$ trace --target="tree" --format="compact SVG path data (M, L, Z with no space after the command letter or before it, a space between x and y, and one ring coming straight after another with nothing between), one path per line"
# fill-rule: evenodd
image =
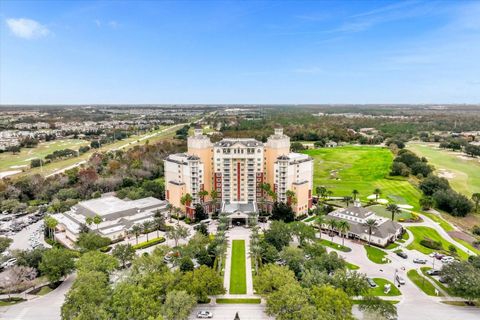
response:
M480 298L480 269L474 267L471 263L464 261L460 262L453 262L448 264L444 264L441 272L443 276L447 282L450 288L455 295L466 299L470 301L470 302Z
M401 212L400 208L395 204L389 204L386 209L386 210L391 212L391 220L394 221L395 221L395 215Z
M145 221L141 224L142 232L146 235L147 241L148 243L149 239L149 233L151 230L153 226L153 222L149 220Z
M298 221L290 224L290 228L291 232L292 235L297 237L300 245L302 246L304 245L306 240L311 240L315 239L315 231L313 227L302 222Z
M111 294L111 290L108 282L108 278L106 274L98 271L91 271L80 274L75 281L72 287L66 295L65 303L62 305L61 312L62 319L67 320L85 320L89 319L104 320L111 319L111 317L106 310L108 301Z
M159 236L159 230L164 230L166 225L165 220L165 218L162 213L158 210L157 210L154 215L153 226L157 233L157 239Z
M309 290L301 287L298 283L291 283L293 284L288 284L281 287L276 291L270 294L267 299L266 313L274 317L278 320L300 320L323 319L339 319L337 318L320 318L318 317L316 308L309 303Z
M288 284L295 284L296 282L295 275L292 270L285 266L281 266L274 264L268 264L259 269L258 275L254 276L254 287L257 293L261 295L266 296L278 290L282 287Z
M265 241L269 243L275 247L277 251L281 251L283 247L288 245L292 239L289 225L281 221L272 221L269 229L264 232L264 237Z
M180 203L184 206L186 207L190 206L191 202L193 201L193 197L189 193L185 193L180 199Z
M473 193L471 199L474 201L475 205L475 211L478 211L480 202L480 193Z
M218 191L214 189L210 191L210 195L214 213L218 212L217 211L218 195Z
M110 255L102 253L98 251L90 251L83 254L76 262L76 267L79 274L87 272L94 271L102 272L106 274L109 274L118 267L118 262L115 258Z
M287 190L285 194L287 198L287 204L290 206L295 205L297 202L297 200L295 192L291 191L292 190Z
M43 254L48 250L49 249L47 249L43 247L37 247L37 248L30 250L22 250L14 251L13 254L17 260L17 265L19 265L33 268L37 270L39 269L39 265L42 259Z
M136 241L137 246L138 244L138 238L142 231L142 227L140 225L136 224L134 224L131 229L132 234L135 235Z
M39 271L47 277L50 282L54 283L59 281L63 277L67 275L74 270L75 265L74 262L74 253L69 250L56 248L52 248L44 253L42 260L39 265Z
M193 271L189 271L184 274L181 280L179 285L179 289L187 291L191 295L195 296L198 302L204 302L208 301L208 295L217 295L222 294L226 291L223 286L223 278L217 273L212 269L208 267L203 265Z
M99 215L95 215L93 218L93 222L96 226L98 232L99 225L102 221L102 219Z
M5 237L0 237L0 253L3 253L10 245L13 241L12 239Z
M364 224L365 228L366 226L368 231L369 237L368 243L370 246L371 242L371 235L373 231L373 227L374 229L377 225L377 221L374 219L367 219Z
M333 243L333 239L334 237L335 231L338 225L337 221L334 219L331 218L326 221L326 223L327 225L330 230L331 238Z
M5 271L2 275L0 282L1 287L5 289L9 294L13 291L17 291L18 290L22 291L26 288L20 288L24 285L35 279L36 274L37 274L36 270L30 267L22 266L13 266Z
M77 245L81 250L82 251L86 251L97 250L106 246L110 245L111 241L108 237L103 237L97 234L92 232L87 232L89 233L81 233L77 241Z
M434 204L432 197L427 196L423 196L419 201L420 207L421 205L422 210L428 210L432 208Z
M203 205L199 204L196 204L195 207L195 221L198 222L204 220L208 218L208 214L206 213L204 208Z
M431 196L436 192L440 190L446 190L450 189L450 186L448 180L434 175L429 175L424 179L420 182L419 187L423 193L427 196Z
M165 320L184 320L188 319L189 315L196 304L195 298L191 295L184 291L173 290L168 292L166 296L165 301L162 307L162 314Z
M397 319L397 310L396 306L388 301L372 296L364 296L362 302L359 306L360 310L368 314L378 315L374 319L394 320Z
M316 218L315 223L317 226L319 230L319 238L322 239L322 230L323 226L326 222L326 220L325 215L321 214L319 214Z
M281 260L285 261L286 265L295 273L296 277L300 277L302 272L305 261L305 256L303 250L297 247L287 246L281 251L279 255Z
M342 238L342 246L344 246L344 240L347 235L347 234L350 229L350 225L346 220L342 220L338 222L337 227L338 230Z
M178 241L181 239L186 238L188 237L190 233L188 229L186 227L179 225L176 226L171 228L166 232L166 237L175 241L175 247L179 246L178 245Z
M290 205L288 205L282 202L275 202L273 206L271 219L274 220L280 220L286 222L290 222L294 221L295 217L295 215Z
M357 199L357 195L358 197L359 191L355 189L352 191L353 199L355 202Z
M135 250L132 245L128 244L119 244L114 247L112 251L112 255L120 261L122 265L122 268L125 268L127 262L128 262L132 261L135 256Z
M340 289L337 289L330 286L314 286L309 293L309 298L311 302L315 307L317 311L317 315L318 319L332 319L353 320L352 311L352 304L350 299L345 292Z
M53 238L54 232L55 229L58 224L58 222L56 219L49 215L46 215L44 218L44 224L47 228L47 237L52 238Z
M204 190L202 190L198 192L198 196L201 198L202 204L205 200L205 197L208 196L209 192L208 194L208 191Z
M377 188L375 188L373 194L374 192L375 197L375 201L378 201L378 199L381 193L382 193L381 189Z
M180 271L185 272L194 270L194 264L190 258L191 257L185 256L181 258L179 266Z
M352 197L348 196L345 196L343 199L343 200L346 204L347 208L352 201Z

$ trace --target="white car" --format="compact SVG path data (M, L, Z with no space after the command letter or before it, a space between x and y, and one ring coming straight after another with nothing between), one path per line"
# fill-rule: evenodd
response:
M197 313L197 318L206 319L208 319L213 318L213 314L212 313L208 311L202 310Z
M440 260L444 263L450 263L456 260L452 257L450 256L446 256L444 257Z

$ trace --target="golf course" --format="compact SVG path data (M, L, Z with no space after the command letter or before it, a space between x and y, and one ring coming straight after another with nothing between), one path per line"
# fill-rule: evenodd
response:
M427 158L430 164L431 164L435 167L437 175L442 176L448 179L453 189L469 197L474 193L480 192L480 159L468 157L468 156L459 152L451 152L453 151L438 148L437 144L415 143L409 143L407 148L417 154L418 156Z
M315 149L302 151L314 159L314 186L323 186L332 191L334 196L344 196L351 195L354 189L358 190L360 199L366 201L368 196L372 195L374 189L379 188L381 191L380 197L397 204L407 204L418 210L418 201L421 196L420 191L413 187L407 179L400 177L390 177L389 172L393 159L393 155L389 149L380 147L364 146L344 146L340 147Z

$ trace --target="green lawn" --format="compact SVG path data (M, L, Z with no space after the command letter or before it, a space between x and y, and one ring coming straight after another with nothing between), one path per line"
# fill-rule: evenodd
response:
M437 173L442 173L442 169L447 170L454 176L448 179L452 187L457 191L470 197L472 193L480 192L480 163L478 159L466 160L464 157L460 158L458 153L453 153L448 150L440 149L436 148L436 144L416 143L409 143L407 147L411 151L415 152L418 156L422 156L427 158L430 164L434 165Z
M381 197L389 200L398 204L409 204L418 210L418 201L422 194L409 183L405 178L388 176L393 159L393 154L386 148L367 146L344 146L335 148L325 148L308 150L302 151L314 158L314 186L323 186L332 191L334 196L342 196L351 195L353 189L360 191L360 199L365 201L368 196L372 194L375 188L381 189L382 193Z
M441 228L448 232L454 230L453 226L448 222L437 215L432 213L424 212L421 213L426 216L440 225Z
M309 222L313 221L318 217L314 215L315 216L311 216L303 220L303 222Z
M372 205L374 206L369 206L368 209L373 211L374 212L379 216L385 217L389 219L391 219L391 212L386 209L386 206L382 205ZM409 219L412 217L412 213L405 211L401 211L395 215L395 221L399 221L399 219L405 219L403 220Z
M366 249L367 257L373 262L379 264L385 264L390 262L387 257L386 259L388 260L383 260L383 259L387 254L386 252L378 248L372 246L364 245L365 251Z
M43 286L37 294L37 295L42 296L47 294L51 292L52 291L54 290L51 288L47 285L48 286Z
M246 265L245 244L245 240L232 240L232 253L231 268L230 283L230 287L229 294L246 294Z
M324 239L322 239L318 241L323 245L331 248L337 250L345 252L350 252L351 250L352 249L346 246L342 246L341 244L332 242L332 241Z
M426 278L422 276L414 269L407 271L407 275L410 280L415 283L415 285L419 288L426 294L430 296L437 296L435 293L435 288ZM442 296L442 293L441 295L440 291L438 296Z
M347 269L352 270L358 270L360 267L347 261L345 262L346 264Z
M390 243L386 248L386 249L390 249L389 250L397 248L399 245L398 243Z
M433 269L430 267L422 267L420 268L423 275L424 276L430 279L440 288L450 295L454 295L450 292L450 289L439 281L438 282L437 278L431 276L426 273L428 270Z
M381 278L373 278L373 279L377 285L378 286L374 288L370 288L370 293L375 296L397 296L401 295L401 293L399 289L391 282L385 279ZM391 289L389 293L387 294L384 293L384 288L385 284L389 284L391 285Z
M44 159L46 155L50 154L58 150L67 149L78 150L80 146L89 145L88 141L77 139L63 139L61 140L57 140L39 143L35 148L22 148L18 154L13 154L9 152L0 153L0 171L20 170L29 168L31 160L35 158L39 158ZM14 167L18 165L18 168Z
M259 304L261 303L261 299L259 298L249 298L227 299L220 298L216 299L216 301L217 304Z
M435 250L425 247L420 244L420 241L425 238L429 238L433 240L441 243L444 251L448 251L448 249L451 243L442 238L435 229L429 227L417 226L412 227L407 227L407 229L411 231L414 236L414 240L407 248L412 250L416 250L423 253L427 254L431 253L435 251L441 251L439 250ZM463 259L468 259L468 254L456 247L459 257Z

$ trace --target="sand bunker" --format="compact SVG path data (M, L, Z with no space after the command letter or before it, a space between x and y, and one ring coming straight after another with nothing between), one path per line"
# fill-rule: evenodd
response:
M404 209L413 209L413 206L406 204L399 204L398 207Z
M386 199L378 199L377 202L381 204L387 204L389 201Z
M445 169L439 169L438 172L438 176L441 177L448 179L453 179L455 176L455 174L450 171L449 171Z
M6 171L0 172L0 179L22 172L21 170L14 170L10 171Z
M10 166L10 168L15 169L21 168L28 167L28 165L12 165L14 166Z

